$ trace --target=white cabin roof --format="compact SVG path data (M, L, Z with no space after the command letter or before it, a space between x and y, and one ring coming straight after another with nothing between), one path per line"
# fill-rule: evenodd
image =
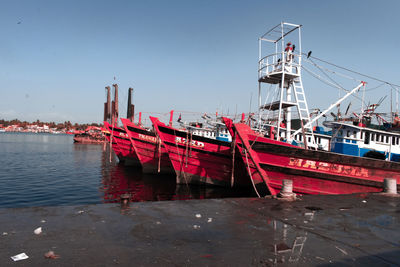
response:
M358 126L356 125L346 123L342 122L329 122L332 126L336 126L337 128L341 127L343 129L344 127L356 129L360 131L369 131L378 133L383 134L398 136L400 136L400 133L385 131L371 128Z

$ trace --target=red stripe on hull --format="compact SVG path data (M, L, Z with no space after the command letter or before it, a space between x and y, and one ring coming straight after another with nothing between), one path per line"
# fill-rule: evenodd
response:
M142 127L138 126L126 119L121 119L132 146L135 150L141 165L143 173L149 173L153 174L160 173L174 173L173 169L167 153L163 146L157 147L160 145L157 140L154 133L148 131Z

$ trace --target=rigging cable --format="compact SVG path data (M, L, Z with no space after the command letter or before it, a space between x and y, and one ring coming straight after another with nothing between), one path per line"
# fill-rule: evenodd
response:
M343 89L347 94L349 91L349 90L339 87L335 84L333 84L330 82L323 79L318 75L314 73L302 65L302 68L305 70L311 75L322 82L330 86L340 89ZM361 101L362 101L362 99L356 95L353 94L352 96L356 98Z
M351 70L347 68L341 67L337 65L326 61L316 57L312 56L310 56L310 57L325 63L338 68L345 70L349 72L351 72L355 74L363 76L374 80L385 83L397 88L396 90L398 90L399 87L400 89L400 85L397 85L380 79L373 77L369 75L366 75L356 71ZM305 53L301 53L306 56L308 55Z

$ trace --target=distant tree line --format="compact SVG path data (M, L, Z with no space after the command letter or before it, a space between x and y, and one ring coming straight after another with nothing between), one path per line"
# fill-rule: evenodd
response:
M17 119L9 120L0 119L0 125L4 125L2 126L5 127L12 125L19 125L17 126L22 127L25 129L30 125L37 125L41 127L43 127L43 125L47 125L51 128L55 128L58 130L63 129L72 130L70 129L80 130L84 130L89 126L95 126L100 128L101 124L94 123L86 124L79 124L77 123L73 124L69 121L66 121L62 123L48 122L41 122L39 119L33 122L21 121Z

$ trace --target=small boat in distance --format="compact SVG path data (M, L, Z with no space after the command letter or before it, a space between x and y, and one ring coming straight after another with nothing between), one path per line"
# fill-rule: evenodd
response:
M100 144L105 142L106 140L104 136L100 127L90 126L83 131L74 134L74 143L93 144Z

